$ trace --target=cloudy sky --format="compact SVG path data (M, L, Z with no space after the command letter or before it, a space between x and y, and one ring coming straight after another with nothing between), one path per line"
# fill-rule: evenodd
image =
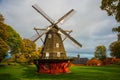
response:
M35 4L39 5L50 17L56 21L58 19L71 9L75 9L76 11L76 12L70 19L66 21L63 25L59 24L60 27L66 30L73 30L73 32L71 34L75 39L83 45L83 47L81 48L77 48L75 45L74 46L68 38L64 43L65 44L65 48L68 53L73 52L79 53L80 52L93 52L95 51L95 47L99 45L105 45L108 49L109 44L114 41L115 41L117 37L116 34L111 31L112 28L117 26L120 24L115 21L114 17L107 16L107 12L100 10L101 0L0 0L0 13L2 13L5 18L5 23L6 23L11 26L20 34L22 38L31 38L31 36L35 34L35 31L33 29L34 27L45 28L49 25L51 24L45 19L37 12L32 8L32 5ZM92 55L94 54L91 54L88 56ZM84 56L85 58L85 55Z

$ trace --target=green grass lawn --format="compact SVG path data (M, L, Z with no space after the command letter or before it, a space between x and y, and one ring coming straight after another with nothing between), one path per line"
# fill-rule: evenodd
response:
M91 66L74 66L70 67L71 73L63 74L56 75L46 74L38 74L36 71L36 67L33 65L23 65L18 64L14 65L10 65L4 66L0 66L0 80L120 80L120 65L116 65L102 66L96 67L98 66L94 67L96 66L92 67L94 66L89 67Z

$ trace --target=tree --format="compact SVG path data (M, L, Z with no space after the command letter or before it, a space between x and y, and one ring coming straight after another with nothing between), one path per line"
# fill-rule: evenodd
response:
M7 46L6 42L2 41L4 40L0 38L0 63L2 61L7 54L8 48L8 44Z
M20 36L12 27L7 25L6 28L6 29L8 36L6 43L8 44L11 50L11 53L14 54L19 52L19 49L21 45L22 41L22 40Z
M36 51L36 44L31 41L32 40L27 39L23 39L22 42L22 44L20 50L21 54L23 54L22 57L24 54L24 58L25 57L27 62L29 63L29 62L33 61L33 57L36 57L37 55L38 53ZM36 53L36 56L35 55Z
M24 54L18 54L14 56L16 56L15 62L16 61L17 62L24 63L28 62L27 59Z
M120 0L102 0L101 4L101 8L102 10L106 10L109 16L115 16L115 18L119 23L120 21Z
M94 53L95 58L99 59L100 60L104 60L106 57L106 47L103 45L98 46L96 47L96 51Z
M109 47L111 52L110 55L113 57L120 58L120 41L116 41L112 43L111 43Z
M120 0L102 0L101 4L101 8L102 10L106 10L109 16L114 16L116 20L116 21L120 22ZM118 40L120 40L120 26L117 27L112 29L113 32L118 32L117 37L118 35Z
M4 18L2 14L0 12L0 22L4 22Z
M40 58L41 50L42 52L42 47L38 47L38 49L32 54L32 58L35 59L39 59Z
M0 62L3 58L4 60L5 55L7 55L8 48L10 48L12 52L10 53L18 53L19 52L19 48L21 44L22 39L21 38L19 34L10 26L4 23L4 16L3 18L2 14L0 14Z
M2 61L7 54L8 49L8 45L7 45L6 41L8 37L8 35L6 29L6 25L4 23L0 22L0 63Z
M4 40L5 41L7 41L8 35L6 29L7 25L1 22L0 23L0 38Z
M35 51L36 51L36 44L31 41L31 40L28 39L24 39L22 40L21 53L26 53L30 54Z
M120 0L102 0L102 2L101 2L101 8L102 10L106 10L109 16L114 16L117 22L120 22ZM120 26L117 27L112 29L113 32L117 32L118 33L117 36L118 36L118 42L114 42L110 44L110 49L111 49L111 55L115 57L118 57L118 53L120 53L120 52L118 48L120 48L119 46L120 44L118 44L120 40ZM116 51L117 53L115 53ZM117 48L117 49L116 49Z
M10 49L11 49L12 53L18 53L20 45L21 45L21 42L22 40L19 34L10 26L4 23L3 24L4 21L4 19L1 13L0 16L0 37L6 42Z
M118 39L119 42L120 40L120 26L117 27L112 29L113 32L117 32L118 34L117 33Z

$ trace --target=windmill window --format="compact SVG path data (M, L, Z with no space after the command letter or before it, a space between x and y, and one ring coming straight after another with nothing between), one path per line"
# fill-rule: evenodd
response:
M60 52L57 52L57 57L60 57Z
M49 57L49 53L47 51L46 53L46 58L48 58Z
M53 36L50 34L48 34L48 38L51 38Z
M56 47L59 48L59 43L56 43Z

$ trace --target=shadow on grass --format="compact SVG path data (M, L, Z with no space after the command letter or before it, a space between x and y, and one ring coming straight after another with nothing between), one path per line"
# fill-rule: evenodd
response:
M6 73L2 73L4 74L0 74L0 80L21 80L18 78L16 78L10 74Z
M5 67L5 65L0 65L0 69L1 68Z
M75 80L73 79L78 80L82 79L79 77L82 76L83 78L83 75L80 75L78 72L78 74L73 72L69 73L59 74L55 75L51 74L41 74L37 73L36 67L27 67L25 70L24 68L23 77L24 78L31 80ZM85 79L84 78L84 80L85 80Z

